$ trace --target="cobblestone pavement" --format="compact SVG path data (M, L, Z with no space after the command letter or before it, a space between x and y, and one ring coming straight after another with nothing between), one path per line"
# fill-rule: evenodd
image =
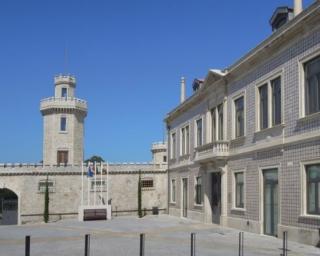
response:
M53 223L45 224L37 224L18 226L0 226L0 256L24 256L25 235L31 235L31 256L75 256L84 255L84 234L91 234L91 243L90 256L112 256L139 255L139 233L146 233L146 240L145 255L160 256L169 255L171 256L190 255L190 232L196 232L196 256L231 256L238 255L238 230L227 228L222 228L216 225L209 224L205 224L164 215L159 216L147 216L141 219L134 217L117 217L110 221L79 222L76 220L65 220ZM258 255L275 255L279 256L281 252L282 241L276 238L249 233L244 233L244 254L249 256ZM289 241L289 249L288 256L307 255L311 256L320 255L320 249L314 247L296 243Z

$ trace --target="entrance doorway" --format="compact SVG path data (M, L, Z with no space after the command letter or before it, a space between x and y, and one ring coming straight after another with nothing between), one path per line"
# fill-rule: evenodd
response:
M216 224L220 224L221 206L221 173L217 172L218 173L212 173L211 175L212 183L212 195L211 199L212 217L212 222Z
M16 194L12 191L8 189L4 188L6 189L0 189L0 224L3 225L14 225L18 224L18 198Z
M182 216L186 218L187 217L188 201L188 180L187 178L183 178L182 181Z
M277 236L278 216L278 208L279 203L278 192L278 170L276 169L266 169L268 170L263 170L263 195L264 223L264 233L268 235Z

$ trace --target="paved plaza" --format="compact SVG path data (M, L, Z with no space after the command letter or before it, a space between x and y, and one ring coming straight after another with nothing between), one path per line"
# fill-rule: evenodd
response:
M110 221L79 222L76 220L65 220L53 223L45 224L37 224L18 226L0 226L0 256L20 256L24 255L25 235L31 235L31 256L75 256L84 255L84 238L85 234L91 234L91 256L112 256L139 255L139 233L146 233L146 242L145 255L159 256L170 255L177 256L184 255L182 256L190 255L190 232L196 232L196 255L203 256L222 255L220 256L238 255L238 230L227 228L222 228L218 226L210 224L205 224L188 220L182 220L178 218L165 215L158 216L147 216L141 219L134 217L117 217ZM244 255L280 255L281 251L282 241L276 238L249 233L244 233ZM296 243L289 241L289 251L288 255L320 255L320 249L314 247Z

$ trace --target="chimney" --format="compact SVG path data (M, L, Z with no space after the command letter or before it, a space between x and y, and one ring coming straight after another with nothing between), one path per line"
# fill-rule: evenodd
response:
M181 81L180 83L181 87L180 90L181 88L180 95L180 103L183 103L185 101L186 95L186 91L185 78L183 77L181 77Z
M302 0L294 0L294 16L295 16L299 15L302 11L303 9L302 4Z

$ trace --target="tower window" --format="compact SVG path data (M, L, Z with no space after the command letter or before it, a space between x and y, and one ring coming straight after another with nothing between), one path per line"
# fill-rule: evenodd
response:
M66 117L61 117L60 120L60 131L66 131L66 121L67 123Z
M61 97L63 98L67 98L67 88L62 88L61 91Z
M68 151L58 151L57 154L57 163L58 165L62 164L66 164L65 165L68 163Z

